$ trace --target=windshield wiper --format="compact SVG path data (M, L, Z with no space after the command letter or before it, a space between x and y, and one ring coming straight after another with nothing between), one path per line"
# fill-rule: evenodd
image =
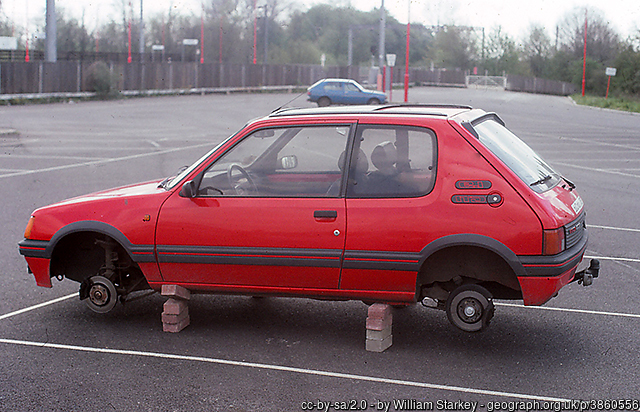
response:
M188 166L182 166L177 172L175 175L169 176L159 183L157 187L160 188L166 188L166 185L176 177L182 173L182 172L188 168Z
M530 184L530 186L534 186L542 184L551 179L553 177L550 175L546 175L546 176Z
M568 185L570 189L568 190L570 191L574 190L576 187L576 185L574 183L563 176L562 177L562 178Z

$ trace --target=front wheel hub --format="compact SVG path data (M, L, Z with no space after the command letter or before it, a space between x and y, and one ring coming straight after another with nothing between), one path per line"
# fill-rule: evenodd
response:
M106 313L112 310L117 302L118 296L115 286L112 281L105 277L101 276L94 276L84 281L80 288L80 296L91 310L98 313Z

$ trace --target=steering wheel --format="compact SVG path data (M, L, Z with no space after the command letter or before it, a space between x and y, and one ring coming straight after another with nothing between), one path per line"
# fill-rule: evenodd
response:
M240 196L257 195L258 191L257 187L255 183L248 173L243 167L236 163L230 165L227 171L228 178L230 186L235 190L236 194ZM240 173L240 177L233 177L233 171L236 170ZM243 185L242 178L246 180L247 185ZM247 191L243 186L248 186L249 186Z

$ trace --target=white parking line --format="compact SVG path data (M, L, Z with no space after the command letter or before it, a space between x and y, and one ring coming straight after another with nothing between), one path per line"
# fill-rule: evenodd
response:
M496 306L510 307L526 309L530 309L552 311L587 314L596 315L618 317L631 318L640 319L640 314L620 313L614 312L598 311L577 309L563 308L550 307L540 306L525 306L521 304L514 304L494 302Z
M110 158L99 160L66 165L46 168L5 174L0 176L0 179L10 177L14 177L32 174L62 170L94 165L110 163L140 158L153 156L202 147L213 147L213 143L203 143L196 145L188 146L147 153L139 154L116 158Z
M310 369L268 364L203 357L131 350L125 350L101 348L59 344L44 342L38 342L7 339L0 339L0 343L15 345L84 352L143 357L214 364L293 373L351 380L422 388L479 395L483 395L531 400L558 402L568 402L568 399L481 389L428 383L353 374Z
M561 162L556 161L551 163L563 166L577 168L575 169L585 170L593 172L606 173L628 177L640 178L640 175L620 172L614 170L595 168L594 167L580 166L571 163Z
M2 315L0 315L0 320L2 320L24 313L37 309L57 303L78 296L78 293L68 295L45 302L38 304L22 309Z
M591 228L605 229L612 230L625 231L636 232L640 232L640 229L630 228L625 228L606 226L600 225L588 224L588 227Z
M592 255L585 255L584 258L589 259L596 259L605 260L616 261L627 262L640 263L640 259L631 258L617 257L596 256Z

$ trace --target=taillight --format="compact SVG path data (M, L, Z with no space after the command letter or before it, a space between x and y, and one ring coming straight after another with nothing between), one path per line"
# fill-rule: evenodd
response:
M33 227L34 221L34 216L31 216L26 227L24 234L24 238L26 239L30 239L31 233Z
M557 229L551 230L543 230L543 255L555 255L562 252L565 248L565 237L564 228L562 227Z

